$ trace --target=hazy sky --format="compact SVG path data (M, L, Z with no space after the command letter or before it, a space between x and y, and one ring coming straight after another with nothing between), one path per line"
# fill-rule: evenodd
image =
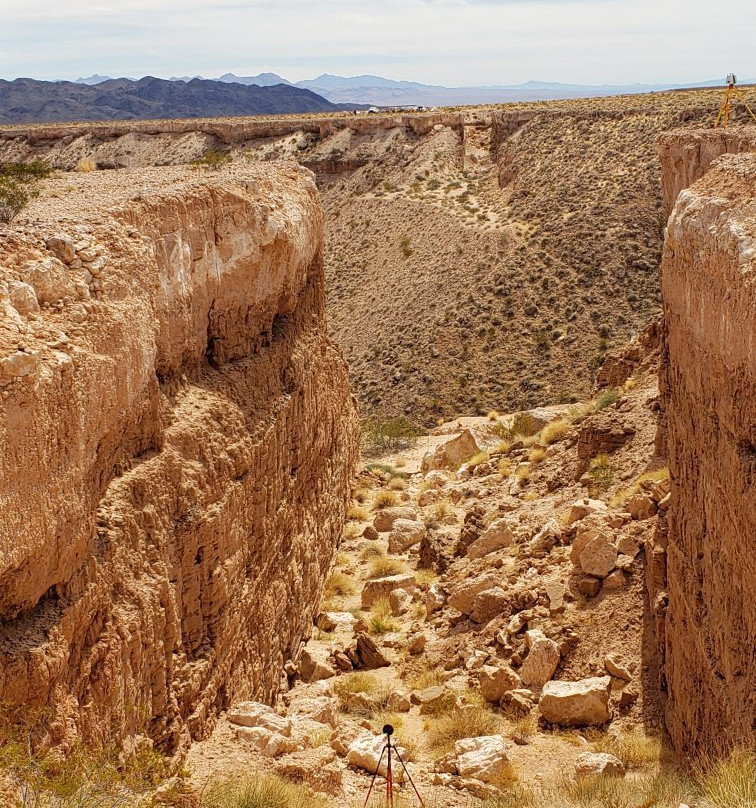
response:
M509 84L533 79L582 83L685 82L722 77L729 71L756 77L756 0L465 0L167 0L0 0L0 77L73 78L97 73L114 76L219 75L228 71L247 76L269 69L295 82L324 72L348 75L367 73L444 85Z

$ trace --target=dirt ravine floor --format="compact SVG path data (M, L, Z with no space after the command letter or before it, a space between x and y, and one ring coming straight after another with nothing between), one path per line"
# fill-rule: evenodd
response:
M491 799L495 805L573 806L616 803L579 801L576 765L585 753L609 752L620 760L627 772L612 786L630 794L623 806L657 805L677 808L687 794L683 785L653 802L643 802L676 765L664 737L649 612L645 604L646 542L651 542L664 506L666 471L654 456L656 375L642 372L621 387L583 405L534 411L536 435L506 437L513 416L469 417L445 424L413 445L385 456L365 459L355 484L347 526L322 603L322 611L298 666L288 665L289 678L274 709L292 724L282 752L261 751L259 739L246 738L232 714L222 717L210 739L194 745L186 765L197 790L234 775L277 773L304 784L333 805L361 805L370 783L370 772L350 761L349 744L378 733L386 722L396 727L395 741L407 752L414 781L427 803L439 806L469 805ZM529 632L539 630L558 650L558 664L550 678L561 682L608 676L613 661L621 666L624 678L610 675L609 719L596 726L561 726L545 721L538 702L543 686L518 682L522 698L492 698L485 677L503 669L525 677ZM509 762L505 771L488 780L454 774L456 738L501 735ZM600 532L618 551L611 578L587 577L570 555L589 529ZM477 452L455 470L421 471L422 455L444 452L444 446L473 438ZM367 634L388 664L369 670L351 670L356 637ZM485 578L490 596L472 616L460 610L460 591ZM471 546L504 525L512 539L482 555ZM367 608L363 594L387 579L400 582L391 595ZM423 536L403 551L397 545L415 530ZM614 436L610 452L598 452L609 433ZM410 805L412 793L406 784L397 790ZM383 529L397 514L408 521ZM593 460L580 460L587 446Z

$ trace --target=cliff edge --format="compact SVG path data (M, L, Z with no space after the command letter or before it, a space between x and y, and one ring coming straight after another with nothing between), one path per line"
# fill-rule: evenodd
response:
M753 583L756 579L756 324L756 153L721 155L691 188L680 192L668 223L661 274L665 316L665 343L660 382L672 487L666 535L666 570L657 575L651 606L663 616L660 639L668 689L667 724L678 750L686 754L707 748L748 742L756 727L756 608L753 601ZM684 177L699 171L702 136L689 141L681 134L677 144L666 143L666 153L678 156L664 164L666 188L673 186L679 156L687 154L696 164L684 167Z
M339 537L357 445L357 421L344 361L326 334L321 244L323 220L312 175L293 164L278 168L235 167L210 175L181 167L72 175L51 182L45 200L33 203L27 223L0 231L0 701L49 709L52 741L77 734L98 739L144 733L168 752L207 732L216 713L238 698L271 699L278 691L285 661L298 655L301 640L309 634L321 587ZM56 182L66 189L56 200Z

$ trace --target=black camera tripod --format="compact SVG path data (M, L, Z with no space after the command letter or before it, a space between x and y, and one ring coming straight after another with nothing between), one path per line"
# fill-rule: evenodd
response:
M387 724L383 727L382 732L386 737L386 742L383 748L374 774L372 778L363 808L367 808L371 793L383 759L384 754L387 754L386 793L386 808L393 808L394 803L393 798L392 751L394 752L420 804L424 808L424 803L412 779L410 774L401 757L397 748L392 742L391 737L395 731L392 725Z

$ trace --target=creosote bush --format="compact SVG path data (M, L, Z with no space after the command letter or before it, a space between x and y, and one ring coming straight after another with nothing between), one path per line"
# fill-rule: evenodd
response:
M414 424L404 417L386 418L375 416L364 420L362 426L362 438L364 450L368 453L378 454L398 451L412 447L420 436L424 434L424 430Z
M39 195L39 186L41 181L51 173L51 167L45 162L41 160L35 160L28 163L0 163L0 222L9 223L22 211L30 201Z

